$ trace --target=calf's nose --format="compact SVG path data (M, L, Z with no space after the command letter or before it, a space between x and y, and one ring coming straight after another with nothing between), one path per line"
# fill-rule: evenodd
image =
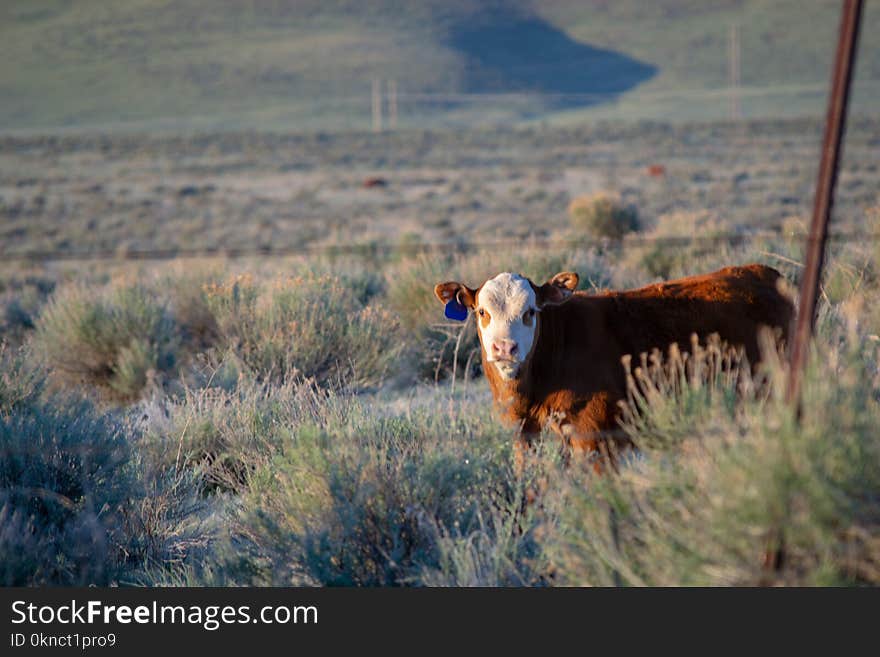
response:
M498 357L510 358L517 354L518 350L518 346L515 341L507 339L503 339L492 342L492 348L493 354Z

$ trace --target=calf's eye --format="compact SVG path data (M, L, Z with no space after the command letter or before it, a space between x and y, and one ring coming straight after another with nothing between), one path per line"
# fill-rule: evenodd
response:
M528 309L523 315L523 321L526 325L530 325L535 315L534 309Z

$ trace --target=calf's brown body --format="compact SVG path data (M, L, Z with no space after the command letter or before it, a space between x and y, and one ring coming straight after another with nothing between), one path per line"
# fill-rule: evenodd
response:
M658 349L665 354L673 342L686 352L694 333L702 340L714 333L731 346L743 346L750 362L757 363L760 357L758 337L761 326L778 329L784 340L793 316L793 306L778 289L779 272L769 267L753 264L651 285L633 290L595 294L575 292L562 303L541 308L535 343L517 378L506 381L487 360L485 344L482 349L483 366L496 403L521 430L521 446L528 445L546 424L552 426L573 450L612 455L616 452L614 439L603 433L617 428L620 401L626 399L626 376L620 359L625 355L637 355Z

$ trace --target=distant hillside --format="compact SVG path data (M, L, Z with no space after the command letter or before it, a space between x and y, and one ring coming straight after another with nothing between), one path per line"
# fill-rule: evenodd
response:
M367 128L372 78L397 80L402 124L429 125L439 122L485 122L613 116L659 119L724 115L727 99L702 93L724 87L727 77L727 36L731 23L741 24L743 109L752 115L820 112L834 44L839 3L835 0L658 0L492 0L287 0L3 0L0 11L0 130L75 128ZM858 74L860 107L870 109L880 75L880 43L863 37ZM880 2L869 1L863 35L880 29ZM461 94L526 94L522 96L461 96ZM767 92L783 85L783 93Z

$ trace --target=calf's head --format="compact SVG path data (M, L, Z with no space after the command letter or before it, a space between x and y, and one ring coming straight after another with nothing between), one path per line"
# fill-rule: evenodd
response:
M563 272L555 275L546 283L539 286L521 275L505 272L491 278L475 289L458 282L439 283L435 288L435 294L442 303L472 311L476 314L478 332L486 361L496 368L501 377L507 380L516 379L531 354L537 340L541 310L547 306L561 303L571 296L578 283L578 274L571 272Z

